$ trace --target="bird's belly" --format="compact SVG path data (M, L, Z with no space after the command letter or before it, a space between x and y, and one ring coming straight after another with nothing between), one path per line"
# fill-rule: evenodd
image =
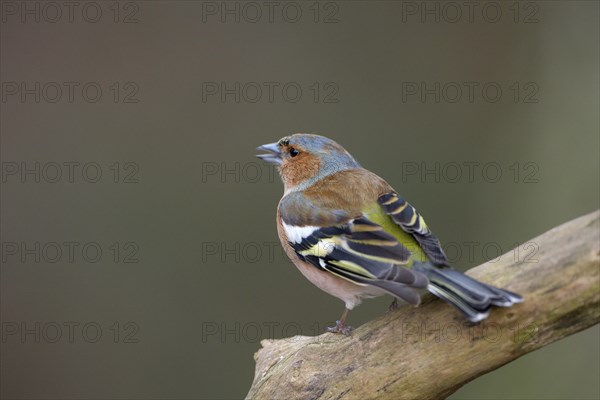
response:
M348 309L352 309L361 303L362 298L369 298L384 295L386 292L379 288L369 285L359 285L338 277L328 272L323 271L308 263L301 260L294 254L295 260L292 258L293 262L302 274L317 287L329 294L342 300Z
M313 265L300 259L292 247L287 242L287 237L281 223L279 217L277 220L277 227L281 243L287 255L306 279L325 292L342 300L348 309L352 309L356 306L361 303L362 298L368 298L380 296L387 293L381 289L370 285L359 285L319 269Z

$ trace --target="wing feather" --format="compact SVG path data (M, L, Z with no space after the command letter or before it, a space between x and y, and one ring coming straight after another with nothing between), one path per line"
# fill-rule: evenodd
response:
M315 230L300 242L290 244L301 258L318 268L359 285L370 285L378 287L411 304L418 304L420 296L413 288L427 288L428 280L421 272L404 267L410 256L410 252L391 235L384 231L382 227L364 217L360 217L349 221L345 224L333 227L325 227Z
M379 196L378 201L385 213L391 217L394 222L406 232L413 236L426 255L433 264L439 266L448 266L449 262L441 246L439 239L431 232L422 216L418 213L414 207L407 202L395 192L391 192Z

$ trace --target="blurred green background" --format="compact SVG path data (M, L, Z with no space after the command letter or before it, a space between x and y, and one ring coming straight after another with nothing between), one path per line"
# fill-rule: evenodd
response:
M317 290L297 272L278 247L274 218L282 187L274 171L254 158L255 147L296 131L325 134L343 144L363 165L381 175L420 210L446 247L457 268L467 269L516 247L550 228L599 208L599 5L595 1L473 2L472 9L460 3L369 1L244 3L238 2L145 1L81 3L71 9L62 3L1 1L1 193L1 397L6 399L87 398L219 399L244 397L255 374L253 356L262 338L315 334L340 315L342 302ZM455 399L599 399L600 332L597 326L524 357L470 383L451 396ZM385 312L389 298L368 301L349 315L355 327Z

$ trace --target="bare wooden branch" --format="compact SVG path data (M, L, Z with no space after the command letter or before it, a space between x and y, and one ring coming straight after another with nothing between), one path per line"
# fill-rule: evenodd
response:
M386 314L356 329L350 337L328 333L315 337L298 336L279 340L262 340L262 348L255 354L256 374L247 399L439 399L447 397L466 383L525 354L594 325L600 322L600 210L554 228L529 242L538 250L532 257L525 257L523 246L518 257L513 250L494 262L488 262L467 272L479 280L523 294L525 301L511 308L496 308L482 324L471 326L463 322L462 316L447 304L428 295L419 308L405 307Z

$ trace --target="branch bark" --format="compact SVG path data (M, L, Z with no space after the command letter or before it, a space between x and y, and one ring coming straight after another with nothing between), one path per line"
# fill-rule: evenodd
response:
M513 250L494 262L488 262L470 270L468 274L480 280L522 294L526 301L510 308L495 308L487 320L477 325L469 325L463 322L462 316L447 304L428 295L419 308L401 307L359 327L349 337L328 333L315 337L298 336L279 340L262 340L262 348L255 355L256 367L255 378L246 399L443 399L468 382L523 355L594 325L600 321L600 211L596 211L557 227L528 242L536 252L528 258L522 246L519 258Z

